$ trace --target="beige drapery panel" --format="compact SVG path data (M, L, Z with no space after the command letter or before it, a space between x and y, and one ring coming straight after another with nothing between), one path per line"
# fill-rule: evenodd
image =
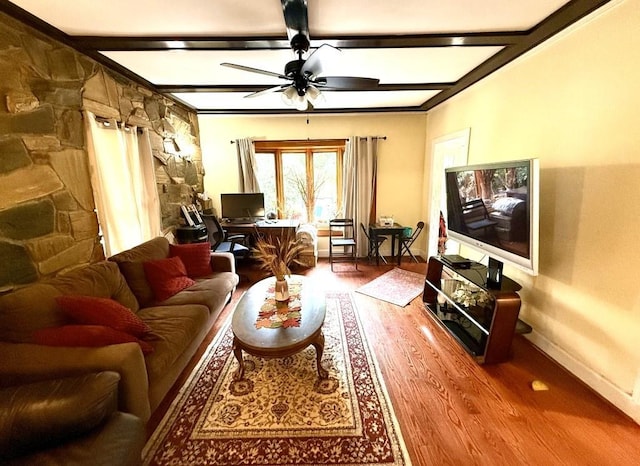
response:
M355 136L348 139L343 160L343 190L344 214L345 218L353 218L357 233L360 232L360 223L364 224L366 229L370 221L375 220L374 208L375 190L377 179L378 137L359 137ZM362 258L368 254L368 245L358 234L357 247L357 255Z
M248 193L256 193L261 192L258 180L256 174L257 165L255 155L255 150L253 142L251 138L244 138L235 140L237 150L239 167L240 181L240 186L241 192Z
M114 119L109 122L109 127L97 120L95 115L90 112L85 112L85 126L87 137L91 179L98 219L103 239L105 253L108 257L161 234L161 215L148 130L144 129L140 135L135 127L121 128Z

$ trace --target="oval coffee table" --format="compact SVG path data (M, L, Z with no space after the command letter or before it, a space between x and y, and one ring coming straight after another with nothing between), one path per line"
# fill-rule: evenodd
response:
M312 345L316 351L316 362L319 378L324 379L328 378L328 373L321 365L321 360L324 348L324 336L322 332L326 309L324 293L314 292L308 284L304 276L292 275L288 281L298 281L302 283L301 299L301 320L300 327L256 328L256 323L260 309L264 303L270 285L274 283L274 277L269 277L258 282L249 288L241 298L234 311L232 319L232 329L234 337L233 352L240 366L235 375L236 379L242 379L244 375L244 363L242 350L252 355L265 358L281 358L290 356Z

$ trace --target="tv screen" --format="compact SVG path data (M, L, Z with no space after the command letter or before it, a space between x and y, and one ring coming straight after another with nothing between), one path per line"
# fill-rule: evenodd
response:
M537 159L522 160L451 168L445 169L445 178L447 205L448 236L495 259L507 262L520 268L533 275L537 275L538 259L538 179L539 171Z
M263 219L265 214L264 201L264 193L228 193L226 194L221 194L221 203L222 217L229 219L244 219L253 221Z

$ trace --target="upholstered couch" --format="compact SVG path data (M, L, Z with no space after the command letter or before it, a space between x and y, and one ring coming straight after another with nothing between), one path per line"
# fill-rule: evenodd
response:
M517 197L503 197L498 199L492 204L489 216L491 220L495 222L495 230L500 240L505 241L525 241L528 235L527 222L527 205L525 200Z
M63 376L81 374L90 371L114 371L120 375L118 407L120 411L131 413L146 421L165 396L196 350L228 301L238 282L233 256L227 253L214 253L206 255L210 265L210 274L196 278L194 284L159 302L154 296L156 290L146 278L145 263L167 260L175 252L167 239L158 237L103 261L64 274L50 280L36 283L0 296L0 385L5 386ZM127 342L102 346L49 346L50 342L34 341L34 336L59 327L74 328L75 320L62 310L59 304L61 295L65 296L106 298L107 302L129 309L150 331L141 338L133 337Z
M144 422L134 415L117 411L117 389L120 377L116 372L100 372L65 378L58 378L9 387L0 388L0 463L9 466L25 465L108 466L135 466L141 464L141 453L145 439Z

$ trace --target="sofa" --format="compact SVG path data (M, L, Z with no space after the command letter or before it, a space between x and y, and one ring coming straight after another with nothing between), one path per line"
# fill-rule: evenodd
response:
M0 463L9 466L25 465L108 466L134 466L141 464L141 454L145 439L144 422L134 415L117 411L117 389L120 377L117 373L106 371L65 378L58 378L8 387L0 388L0 451Z
M496 223L495 230L500 240L512 242L524 241L528 238L527 211L527 204L525 200L517 197L501 197L492 204L489 218Z
M69 272L46 281L37 282L0 296L0 385L7 386L98 371L112 371L119 374L118 409L146 421L161 402L195 352L229 300L239 281L232 254L206 252L207 275L182 279L181 283L189 280L187 287L169 297L157 298L153 284L147 278L147 264L176 263L174 250L182 245L172 245L165 237L158 237L104 260ZM110 303L110 308L125 309L131 316L125 323L132 321L148 330L142 338L128 335L129 339L115 339L119 343L99 345L103 337L111 343L114 332L119 336L124 333L108 328L112 332L78 344L78 334L64 335L74 340L72 345L60 340L59 332L51 342L51 332L82 327L83 332L89 327L104 330L103 326L77 326L77 315L61 310L61 301L94 299ZM86 306L95 315L93 306ZM101 319L104 315L98 314L94 318Z

